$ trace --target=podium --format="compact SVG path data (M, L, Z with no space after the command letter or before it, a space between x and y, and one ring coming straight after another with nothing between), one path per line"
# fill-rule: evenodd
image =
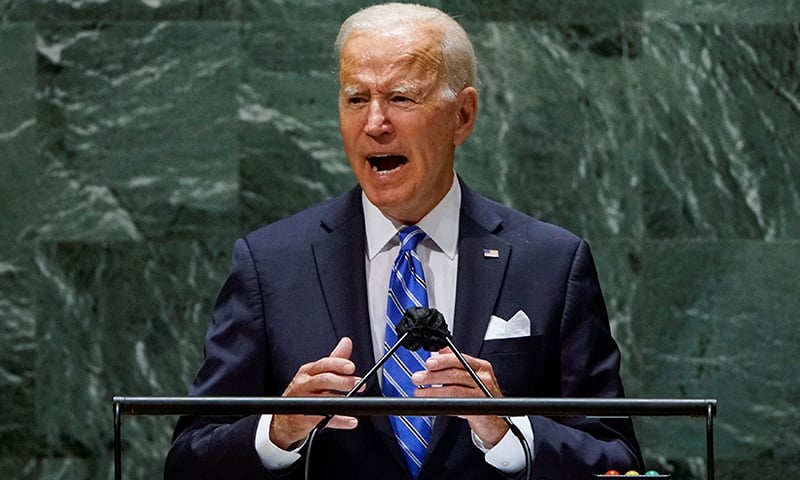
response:
M345 415L351 416L394 415L438 416L447 415L502 415L511 416L538 415L552 417L591 416L599 417L632 416L661 416L706 417L706 480L714 480L713 424L717 403L715 399L650 399L562 398L394 398L372 397L337 398L323 397L134 397L114 396L112 402L114 417L114 465L115 479L122 480L122 417L148 415L189 415L212 416L271 414Z

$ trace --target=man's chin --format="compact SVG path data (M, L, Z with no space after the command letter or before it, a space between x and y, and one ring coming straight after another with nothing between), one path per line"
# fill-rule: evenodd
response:
M393 197L389 198L379 195L371 196L368 193L367 198L385 215L396 221L406 224L412 224L419 220L425 214L417 215L412 207L409 199L402 199Z

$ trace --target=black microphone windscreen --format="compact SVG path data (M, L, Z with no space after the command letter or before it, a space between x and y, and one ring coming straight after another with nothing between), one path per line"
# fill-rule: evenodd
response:
M403 342L403 346L409 350L418 350L421 348L427 351L437 351L448 345L446 339L450 334L444 316L437 310L433 308L421 307L412 307L406 311L397 326L397 334L398 338L402 337L404 333L408 332L409 334Z

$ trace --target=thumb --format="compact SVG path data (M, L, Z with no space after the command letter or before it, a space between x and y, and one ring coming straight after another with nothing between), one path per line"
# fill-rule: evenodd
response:
M349 359L352 352L352 340L348 337L342 337L336 346L330 354L330 357L336 358L340 358Z

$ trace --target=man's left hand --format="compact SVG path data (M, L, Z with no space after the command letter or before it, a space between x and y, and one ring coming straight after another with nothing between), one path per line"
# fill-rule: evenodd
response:
M420 371L413 374L411 382L420 387L415 392L415 397L421 398L486 397L483 392L449 347L445 347L426 361L427 370ZM508 426L499 416L460 416L468 421L471 429L485 444L493 446L499 442L508 431ZM503 397L497 381L491 363L485 360L464 355L466 360L491 393L493 397L498 398Z

